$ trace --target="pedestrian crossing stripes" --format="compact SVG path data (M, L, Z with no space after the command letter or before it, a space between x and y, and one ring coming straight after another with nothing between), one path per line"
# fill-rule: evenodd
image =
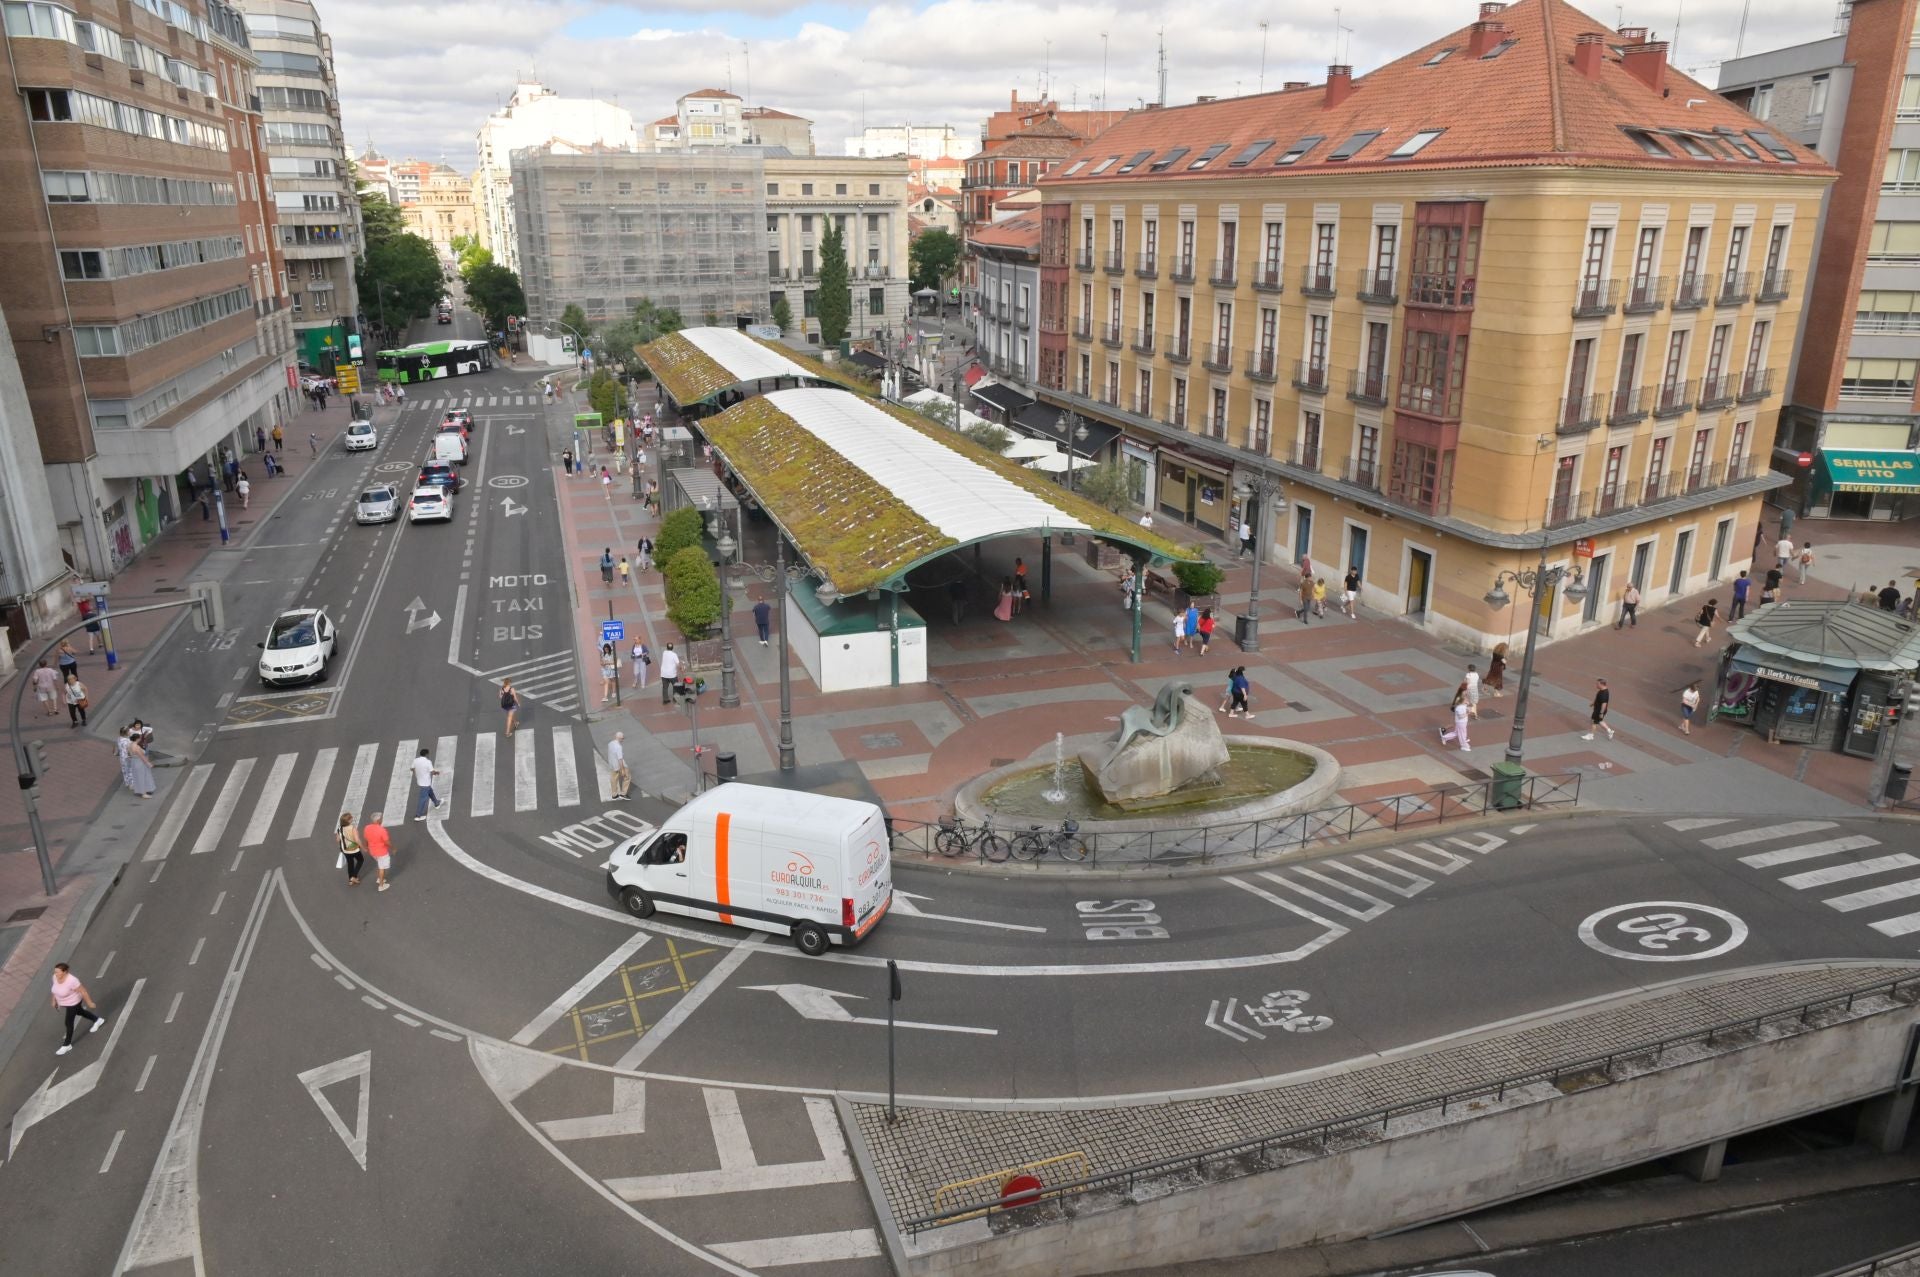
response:
M1339 935L1351 930L1351 924L1375 920L1395 907L1394 898L1409 901L1434 885L1435 881L1473 862L1469 858L1436 842L1421 842L1411 849L1387 848L1377 854L1361 853L1242 876L1228 875L1222 880L1257 898ZM1505 840L1495 835L1475 835L1445 839L1456 848L1483 856L1505 845Z
M1886 917L1867 917L1863 911L1905 907L1904 903L1920 897L1920 874L1873 885L1861 885L1864 880L1920 869L1920 856L1900 852L1864 857L1855 855L1882 846L1878 838L1857 834L1794 843L1741 855L1737 860L1747 867L1764 870L1792 866L1776 880L1791 890L1818 892L1846 887L1837 894L1819 896L1821 903L1841 914L1861 914L1871 929L1892 939L1920 932L1920 911L1905 912ZM1785 841L1835 829L1836 821L1789 821L1704 837L1700 843L1709 850L1720 851ZM1669 827L1685 833L1701 826L1691 820L1668 820Z
M352 748L351 763L343 768L341 747L322 747L305 760L300 752L196 765L186 774L142 859L157 862L184 845L193 856L216 851L236 828L239 848L332 835L340 812L351 811L359 824L379 810L390 827L412 818L419 802L411 763L425 746L440 773L434 784L442 805L429 809L428 819L483 818L502 813L574 808L593 800L612 801L611 775L592 739L576 739L584 729L567 724L517 730L504 751L495 733L364 743ZM592 760L593 783L589 789L580 773L583 757Z
M453 409L464 409L476 412L491 408L524 407L536 406L542 404L542 397L538 392L461 396L457 395L410 399L410 405L433 411L443 411Z
M484 672L481 676L496 687L506 680L511 680L520 699L537 701L568 714L578 710L581 703L576 663L572 652L561 652L527 659Z

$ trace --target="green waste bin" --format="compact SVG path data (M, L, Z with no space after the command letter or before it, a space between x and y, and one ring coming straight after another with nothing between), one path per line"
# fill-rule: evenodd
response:
M1517 810L1524 805L1524 786L1526 773L1523 765L1505 760L1492 765L1492 780L1490 788L1491 805L1496 809L1504 811Z

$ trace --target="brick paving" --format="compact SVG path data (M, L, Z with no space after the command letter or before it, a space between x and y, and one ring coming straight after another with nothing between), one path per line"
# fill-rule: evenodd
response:
M1045 1111L980 1108L902 1107L890 1124L884 1104L853 1104L857 1127L895 1222L932 1215L940 1187L1071 1153L1085 1156L1089 1176L1164 1161L1325 1122L1331 1122L1533 1071L1581 1062L1653 1040L1683 1035L1881 982L1913 977L1913 966L1843 966L1779 971L1677 989L1377 1064L1330 1069L1295 1084L1249 1090L1192 1100ZM998 1191L989 1184L971 1198L947 1197L945 1209L991 1199ZM1552 1093L1542 1086L1528 1094L1544 1098Z

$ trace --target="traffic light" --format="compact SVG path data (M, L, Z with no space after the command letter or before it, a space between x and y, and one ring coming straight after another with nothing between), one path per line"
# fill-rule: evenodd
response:
M49 769L44 742L39 740L31 740L28 744L31 771L36 779L45 776Z
M218 582L194 582L189 584L190 591L197 603L193 610L194 625L202 632L216 632L224 630L224 611L221 587Z

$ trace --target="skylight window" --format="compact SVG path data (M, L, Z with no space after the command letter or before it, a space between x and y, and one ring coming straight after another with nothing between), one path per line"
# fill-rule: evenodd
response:
M1210 145L1204 152L1188 165L1188 171L1200 170L1207 167L1221 154L1228 148L1226 143Z
M1349 159L1381 135L1381 129L1355 132L1326 157L1330 161L1344 161Z
M1676 132L1669 132L1668 136L1673 137L1689 157L1698 159L1711 160L1715 158L1714 154L1705 147L1700 140L1684 133Z
M1229 167L1244 167L1250 164L1261 155L1275 144L1275 139L1266 139L1250 143L1237 154L1229 163Z
M1632 128L1623 128L1623 132L1637 144L1648 155L1663 159L1672 158L1672 154L1647 130Z
M1518 43L1518 39L1510 38L1500 42L1482 56L1480 60L1494 60Z
M1443 133L1444 129L1432 129L1417 132L1408 138L1398 147L1388 155L1388 159L1397 159L1408 158L1417 154Z
M1155 172L1165 171L1191 150L1187 147L1175 147L1150 165L1150 171Z
M1108 157L1091 170L1089 175L1098 175L1104 172L1118 161L1120 157L1116 154Z
M1434 66L1445 60L1455 51L1455 47L1450 46L1439 50L1426 61L1422 66Z
M1325 140L1325 135L1307 135L1294 142L1275 162L1275 166L1288 166L1296 163L1321 142Z
M1116 172L1121 174L1128 173L1136 169L1152 155L1154 151L1150 148L1136 153L1123 164Z
M1784 163L1797 163L1793 153L1768 131L1757 129L1747 130L1747 136L1776 159Z
M1715 132L1721 142L1730 146L1748 160L1759 161L1761 156L1747 142L1736 134L1728 126L1718 126Z

